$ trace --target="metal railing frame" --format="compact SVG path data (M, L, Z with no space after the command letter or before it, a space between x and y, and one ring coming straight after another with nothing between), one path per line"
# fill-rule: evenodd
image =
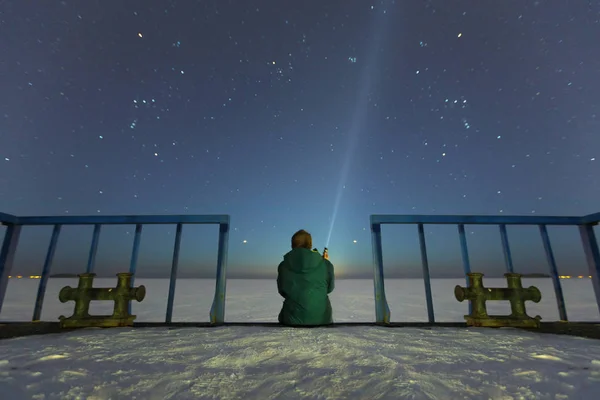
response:
M390 324L390 311L385 295L381 230L381 224L404 224L417 225L419 238L426 298L428 319L429 323L435 323L435 316L431 288L429 267L424 230L424 225L434 224L457 225L465 278L471 270L465 230L465 225L498 225L504 257L506 272L515 272L511 254L506 226L511 225L521 225L538 226L543 244L550 273L553 283L560 320L568 321L562 288L555 259L547 229L547 225L577 226L579 230L599 311L600 309L600 253L593 226L600 224L600 212L580 217L530 216L441 215L371 215L370 220L372 240L374 267L374 283L376 324Z
M219 239L218 243L216 285L214 298L210 311L210 320L212 324L224 324L225 313L226 275L228 240L230 225L230 215L160 215L138 216L60 216L52 217L46 216L18 217L10 214L0 213L0 225L6 225L6 230L0 254L0 314L4 300L22 227L27 226L54 226L40 279L32 320L40 321L43 302L55 252L62 226L67 225L93 225L94 229L87 264L86 273L94 273L96 257L102 225L135 225L135 232L129 270L135 276L142 233L143 225L176 225L176 233L170 275L169 289L165 317L165 323L172 323L174 299L183 225L200 224L219 224Z
M600 306L600 252L594 229L600 222L600 212L581 217L453 215L370 215L370 221L372 237L376 324L390 324L390 311L385 295L381 233L381 224L404 224L417 225L425 289L428 323L435 323L428 258L425 236L424 225L433 224L457 225L464 273L471 272L465 225L497 225L499 229L505 264L507 272L515 272L506 228L510 225L538 225L554 287L560 319L568 322L563 293L552 247L547 229L547 225L578 226L599 310ZM0 225L7 226L0 253L0 308L1 312L22 226L54 226L43 267L32 320L40 320L44 297L55 251L63 225L93 225L94 229L87 263L86 272L93 272L102 225L136 225L129 271L135 275L143 225L157 224L166 225L177 225L170 276L165 323L172 323L173 306L183 225L190 224L219 224L219 233L216 288L210 312L210 323L221 324L225 322L226 272L230 215L161 215L139 216L65 216L19 217L0 212Z

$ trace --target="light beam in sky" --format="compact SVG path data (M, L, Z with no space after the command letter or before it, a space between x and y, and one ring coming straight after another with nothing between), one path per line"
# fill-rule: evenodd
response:
M367 58L367 64L364 69L356 99L356 103L351 126L348 137L348 143L345 156L343 160L331 217L329 229L326 241L326 248L330 243L346 184L360 134L363 130L367 117L367 111L372 85L373 76L378 72L378 63L379 59L378 54L381 47L386 25L389 15L384 7L385 2L381 2L380 10L371 7L376 16L373 21L376 28L369 50L369 55ZM354 63L356 63L357 57L351 57Z

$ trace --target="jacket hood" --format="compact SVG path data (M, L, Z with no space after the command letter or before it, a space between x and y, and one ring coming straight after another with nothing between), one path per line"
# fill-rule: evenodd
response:
M284 262L290 270L297 272L308 271L316 268L322 265L324 260L321 254L312 250L303 248L296 248L284 255Z

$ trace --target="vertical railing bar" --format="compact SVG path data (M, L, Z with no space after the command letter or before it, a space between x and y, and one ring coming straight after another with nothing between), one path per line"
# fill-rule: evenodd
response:
M428 318L429 323L435 323L434 310L431 287L430 276L427 253L425 237L424 229L424 225L422 223L418 223L418 230L420 246L425 290L427 306Z
M228 239L229 233L229 223L220 223L219 228L218 255L217 256L217 276L215 288L215 294L209 315L211 324L222 324L225 320L225 309L226 287L226 283L227 279L226 275L227 263Z
M469 257L466 237L464 224L458 224L458 229L461 248L461 252L466 283L467 287L469 286L469 279L467 274L471 272L471 269ZM472 312L472 307L471 302L469 302L468 309L470 315Z
M11 273L15 254L17 249L21 231L21 225L11 224L7 224L4 238L0 252L0 316L7 289L9 276Z
M505 264L507 272L512 273L514 272L514 268L513 263L507 232L506 225L501 223L499 226L501 238Z
M553 283L559 315L561 321L568 321L565 301L558 271L549 236L546 225L540 223L539 228L545 252L548 265Z
M182 232L183 223L178 223L176 229L175 242L174 246L172 264L170 276L169 288L167 306L165 321L167 323L171 323L172 319L174 300L178 267L179 256L180 252L180 247Z
M142 230L143 224L136 224L135 234L134 241L130 263L129 273L133 274L131 281L131 287L135 287L134 283L137 266ZM128 311L131 315L132 302L128 302Z
M389 306L386 299L384 279L382 250L381 229L381 224L371 224L373 256L374 280L375 312L376 310L376 323L381 324L389 324L391 317Z
M581 238L589 270L589 274L592 278L592 283L596 298L598 308L600 311L600 252L598 242L595 234L593 224L587 224L585 225L580 225L579 228Z
M41 314L48 280L56 248L62 225L60 224L53 225L54 226L49 245L42 271L41 278L39 284L32 321L39 321L41 318Z
M92 241L89 253L88 261L86 271L86 273L93 273L94 271L96 257L99 241L101 230L101 224L94 224L94 228Z

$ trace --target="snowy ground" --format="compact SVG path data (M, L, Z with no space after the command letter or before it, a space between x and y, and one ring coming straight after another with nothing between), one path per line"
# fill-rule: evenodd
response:
M0 399L268 399L272 398L367 399L597 399L600 392L600 341L567 336L545 335L510 329L410 328L387 328L368 326L303 329L274 327L228 326L216 328L129 328L105 330L92 329L61 334L25 337L0 341ZM271 281L233 281L228 284L227 321L274 321L281 304ZM372 321L374 312L371 281L340 281L332 299L336 321ZM206 321L215 281L178 281L175 315L177 321ZM426 321L422 281L386 282L393 320ZM28 320L31 314L36 281L12 279L1 320ZM589 280L576 280L565 285L568 312L574 320L599 320ZM133 308L140 321L159 321L164 319L167 281L139 279L136 284L146 284L148 291L147 299ZM433 281L437 319L444 321L460 321L467 307L452 298L452 286L464 280ZM42 319L55 321L59 314L71 315L73 304L63 305L56 300L58 290L65 285L77 285L75 280L50 280ZM531 315L540 314L546 320L555 320L557 315L550 279L526 283L536 284L547 298L529 308ZM508 312L508 305L497 303L490 312ZM116 280L99 280L98 286L113 286ZM94 312L106 311L112 307L98 304ZM490 286L505 286L502 280L491 280Z
M257 327L223 327L203 329L188 328L174 329L160 328L101 330L89 330L64 334L20 338L0 341L0 388L3 399L267 399L275 398L377 399L596 399L600 389L600 346L597 341L579 338L537 334L506 329L499 330L436 328L430 330L414 328L346 327L306 329Z

